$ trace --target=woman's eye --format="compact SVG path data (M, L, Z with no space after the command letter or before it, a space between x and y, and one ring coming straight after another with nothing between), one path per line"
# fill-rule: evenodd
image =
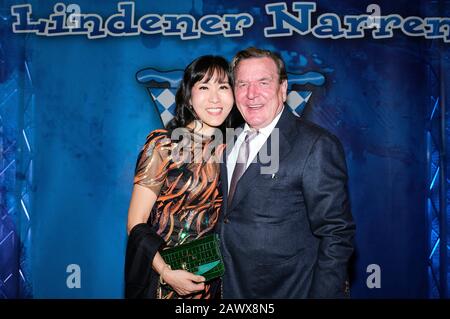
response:
M199 90L206 90L209 88L206 86L201 86L200 85Z
M227 85L223 85L219 87L221 88L219 89L222 89L227 90L231 88Z

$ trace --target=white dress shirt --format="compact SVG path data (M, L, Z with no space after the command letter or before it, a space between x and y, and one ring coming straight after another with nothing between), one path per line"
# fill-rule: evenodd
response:
M265 127L258 130L260 133L249 142L249 155L248 160L246 164L246 170L251 162L256 160L256 156L261 148L264 144L272 132L280 118L283 111L284 107L276 117L275 117L271 123ZM230 188L231 180L232 176L236 163L240 147L243 142L248 131L251 129L247 123L245 123L243 132L239 135L232 149L227 158L227 167L228 187L228 191Z

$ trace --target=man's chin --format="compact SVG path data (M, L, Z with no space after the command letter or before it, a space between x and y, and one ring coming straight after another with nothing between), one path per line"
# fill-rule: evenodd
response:
M260 117L253 114L252 115L244 117L245 120L248 125L252 127L258 127L264 123L264 120Z
M258 129L262 128L266 126L268 126L263 123L264 122L253 122L251 123L247 122L248 125L253 128Z

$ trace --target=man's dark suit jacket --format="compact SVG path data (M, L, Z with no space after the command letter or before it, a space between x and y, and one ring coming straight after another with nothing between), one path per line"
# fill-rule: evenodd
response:
M295 117L286 106L276 126L279 130L279 171L274 175L260 173L261 163L252 163L239 181L231 205L227 205L228 188L226 163L221 164L222 191L224 195L223 210L217 228L221 241L221 246L226 270L223 280L223 298L338 298L345 297L348 261L353 251L353 239L355 228L351 215L347 187L347 171L343 149L337 138L322 128L305 120ZM277 142L269 138L266 144Z

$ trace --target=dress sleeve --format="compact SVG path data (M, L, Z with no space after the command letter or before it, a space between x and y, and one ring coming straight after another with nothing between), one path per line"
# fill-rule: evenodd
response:
M148 188L158 195L165 180L166 179L170 162L170 153L171 141L166 130L155 130L148 135L146 142L138 156L135 172L134 183Z

